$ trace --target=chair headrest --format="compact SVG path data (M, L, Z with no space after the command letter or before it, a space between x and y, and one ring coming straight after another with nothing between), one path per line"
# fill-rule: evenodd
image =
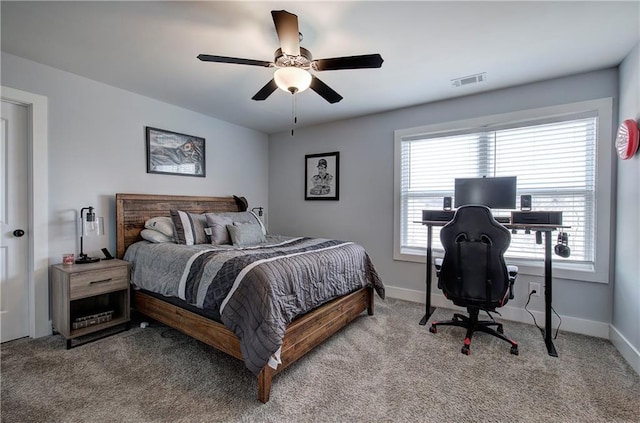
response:
M452 236L457 243L457 238L463 234L469 239L474 239L487 244L494 245L501 249L505 249L509 246L511 238L509 230L495 220L489 208L483 205L465 205L457 209L453 219L442 228L440 234L443 245L446 243L445 238L450 239Z

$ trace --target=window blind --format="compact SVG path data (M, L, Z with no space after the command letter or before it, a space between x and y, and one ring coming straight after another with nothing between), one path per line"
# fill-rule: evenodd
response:
M424 250L426 245L426 228L413 222L421 220L422 209L441 209L444 196L454 196L454 178L517 176L517 195L532 195L532 210L563 211L563 224L569 226L571 257L558 260L593 263L595 251L594 241L595 233L596 138L597 116L581 116L560 120L531 122L525 125L514 125L445 134L406 137L401 139L400 204L401 220L400 225L401 251ZM511 246L506 253L507 257L540 260L544 255L544 246L535 244L535 237L520 231L512 236ZM438 227L433 227L433 249L441 249ZM511 210L493 210L493 215L510 215Z

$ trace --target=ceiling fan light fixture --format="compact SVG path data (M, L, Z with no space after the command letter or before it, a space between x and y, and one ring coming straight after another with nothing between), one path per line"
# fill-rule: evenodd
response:
M276 70L274 74L274 79L278 87L284 91L292 93L299 93L309 88L312 80L311 74L306 70L296 67L284 67Z
M343 97L315 76L315 72L349 69L370 69L382 67L383 60L380 54L371 54L337 57L314 60L310 51L300 46L301 37L297 16L284 10L272 10L271 12L280 46L274 53L274 58L272 62L260 60L205 54L197 55L198 59L204 62L211 62L235 64L264 67L276 69L272 79L253 96L251 100L264 101L279 88L287 92L294 94L310 88L331 104L341 101ZM296 96L292 96L295 102Z

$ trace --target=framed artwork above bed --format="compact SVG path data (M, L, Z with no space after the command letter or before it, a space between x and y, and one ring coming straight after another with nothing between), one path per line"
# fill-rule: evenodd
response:
M314 154L305 156L305 200L328 200L339 201L339 152L329 152L331 153Z
M165 130L146 126L147 173L169 174L173 175L206 177L205 156L205 139L200 137Z

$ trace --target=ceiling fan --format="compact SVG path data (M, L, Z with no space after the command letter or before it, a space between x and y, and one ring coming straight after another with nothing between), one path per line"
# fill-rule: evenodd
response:
M275 51L273 62L258 60L203 54L196 56L200 61L226 63L277 68L272 79L252 97L253 100L260 101L267 99L276 89L280 88L293 94L303 91L309 87L330 103L338 103L343 97L308 71L312 70L317 72L331 70L374 68L382 67L383 60L380 54L371 54L314 60L310 51L300 46L302 36L299 32L297 15L281 10L271 12L281 47Z

